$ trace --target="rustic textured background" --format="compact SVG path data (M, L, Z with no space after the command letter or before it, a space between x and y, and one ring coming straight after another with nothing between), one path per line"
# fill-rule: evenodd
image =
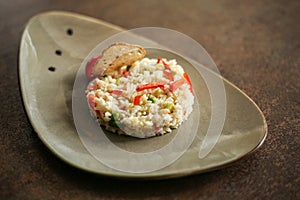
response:
M147 198L160 199L170 198L189 199L300 199L300 143L300 77L300 2L280 0L244 1L234 0L204 1L166 1L162 0L148 1L96 1L20 0L8 1L0 0L0 150L0 199L141 199ZM18 62L18 47L25 24L33 15L48 10L61 10L72 11L98 18L123 27L127 29L146 26L156 26L174 29L187 34L202 44L212 56L223 76L245 91L258 105L263 111L267 119L269 134L263 146L254 154L227 168L209 173L177 179L158 181L127 181L92 175L69 166L53 155L40 141L30 125L23 107L19 89L17 72Z

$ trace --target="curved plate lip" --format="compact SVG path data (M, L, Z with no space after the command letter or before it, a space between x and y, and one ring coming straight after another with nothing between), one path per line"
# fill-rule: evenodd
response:
M268 128L266 120L264 114L254 101L244 92L232 83L223 77L212 70L205 67L203 68L221 79L239 92L243 94L256 108L259 112L262 117L264 126L264 130L263 137L257 145L251 150L245 154L241 156L231 160L224 164L219 165L214 167L208 167L200 170L198 169L190 169L186 171L174 173L175 172L165 172L159 175L155 174L138 174L126 173L117 171L109 172L103 172L91 169L87 167L77 164L70 159L66 159L59 151L49 144L43 136L39 131L38 126L34 123L26 96L25 87L24 81L21 74L23 70L21 66L21 48L23 43L20 41L18 52L18 81L22 98L23 106L26 111L26 115L30 121L31 125L39 138L46 147L56 156L63 161L71 166L91 173L97 175L105 176L114 178L130 180L152 180L176 178L198 174L216 170L224 168L235 163L243 158L247 157L260 148L266 139L268 134ZM55 11L49 11L37 14L30 18L25 27L22 34L21 41L25 38L26 31L34 19L40 16L51 15L62 15L80 18L84 19L88 21L114 28L115 30L123 31L124 29L119 26L111 24L102 20L80 14L70 12L60 11Z

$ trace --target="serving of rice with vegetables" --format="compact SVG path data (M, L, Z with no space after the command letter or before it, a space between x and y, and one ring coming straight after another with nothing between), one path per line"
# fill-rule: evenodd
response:
M115 132L140 138L144 138L168 133L177 128L187 119L193 109L194 99L192 85L189 77L175 59L169 60L162 58L143 58L146 54L143 48L141 52L141 47L122 43L111 45L115 48L117 44L123 49L113 58L120 59L115 62L111 62L112 59L105 58L105 54L92 58L87 66L87 72L88 76L91 80L87 88L87 99L91 112L97 119L97 121L109 131ZM106 68L100 70L96 74L94 68L101 62L107 64ZM129 62L124 62L128 56L133 56L137 55L138 59L133 59ZM132 46L137 48L132 52ZM114 70L108 69L113 66ZM93 76L91 70L94 70Z

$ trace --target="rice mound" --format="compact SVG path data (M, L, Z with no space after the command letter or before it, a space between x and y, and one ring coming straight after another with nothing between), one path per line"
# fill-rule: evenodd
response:
M177 64L176 60L156 59L143 58L143 59L135 62L130 66L124 66L120 68L120 77L115 77L108 75L104 75L91 81L88 86L87 93L87 97L91 113L96 117L98 122L108 130L114 132L140 138L144 138L168 133L177 128L181 125L183 121L187 119L193 109L194 99L191 83L185 79L185 73L182 67Z

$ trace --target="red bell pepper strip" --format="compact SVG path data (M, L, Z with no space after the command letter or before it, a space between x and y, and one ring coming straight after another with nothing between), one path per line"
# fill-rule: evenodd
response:
M97 82L93 82L95 83L93 85L88 87L88 89L89 91L96 90L98 86Z
M137 92L147 89L154 89L160 87L160 88L164 87L165 84L166 86L166 82L154 82L150 83L142 85L137 86L136 90Z
M171 70L170 66L163 61L162 61L164 65L165 69L167 69Z
M93 72L93 68L95 65L97 61L101 56L102 55L98 55L94 57L86 64L86 75L89 80L90 80L95 76L91 73Z
M160 130L162 128L160 127L155 124L153 124L153 129L156 131Z
M89 94L88 96L88 100L89 106L93 109L95 109L95 95L93 94Z
M123 76L127 78L128 77L132 74L128 71L124 71L123 74Z
M113 90L109 93L112 94L114 94L119 96L122 95L123 92L120 90Z
M170 84L170 90L171 92L175 92L178 88L186 82L184 78L180 79L176 81L174 81L174 82Z
M157 64L159 64L161 62L162 58L157 58Z
M88 97L88 102L90 106L93 110L95 110L96 115L99 116L101 115L101 112L98 110L96 110L95 97L95 95L93 94L89 94Z
M172 81L174 81L174 77L170 71L170 70L165 69L164 72L163 72L166 77Z
M190 86L190 90L193 94L193 92L192 84L189 77L187 73L184 73L183 75L185 79L189 85Z
M95 110L97 116L100 116L101 114L100 110Z
M161 61L162 62L165 68L165 69L169 69L170 70L171 69L169 65L163 60L161 59L163 58L159 58L157 59L157 63L158 65Z
M134 101L134 105L139 105L140 103L141 97L143 96L139 95L137 96L135 96Z

